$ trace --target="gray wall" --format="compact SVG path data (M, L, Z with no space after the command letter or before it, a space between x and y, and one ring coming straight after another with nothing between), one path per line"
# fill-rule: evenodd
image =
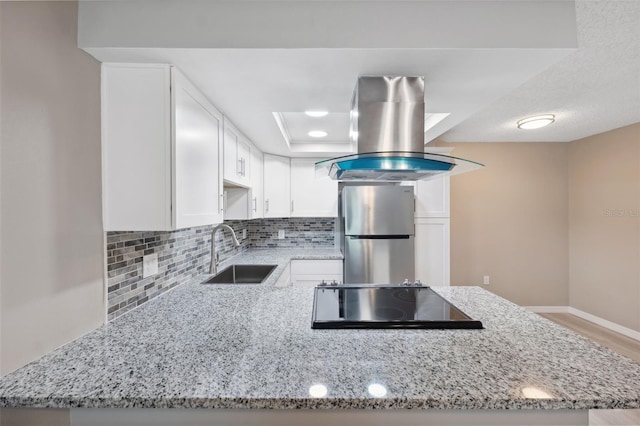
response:
M99 326L104 320L103 254L104 250L101 215L100 136L100 67L97 61L76 47L77 27L77 2L0 2L0 37L2 41L0 60L1 115L0 206L1 265L0 269L1 301L0 373L5 374Z

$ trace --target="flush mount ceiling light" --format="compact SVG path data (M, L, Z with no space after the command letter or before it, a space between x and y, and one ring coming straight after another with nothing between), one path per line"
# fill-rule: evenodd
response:
M305 111L305 113L307 116L314 117L323 117L327 115L328 115L328 111L320 110L309 110Z
M517 127L521 129L536 129L544 127L554 122L556 117L552 114L544 114L542 115L538 115L522 119L517 122Z
M308 135L315 138L322 138L327 136L328 134L327 132L320 130L313 130L309 132L308 131Z

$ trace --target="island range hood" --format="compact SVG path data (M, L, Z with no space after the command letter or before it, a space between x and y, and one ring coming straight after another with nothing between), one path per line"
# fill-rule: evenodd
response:
M333 179L343 181L409 181L422 180L460 173L481 168L482 164L454 157L424 151L424 126L425 114L424 91L424 77L390 76L365 76L359 77L352 101L350 135L357 148L357 154L327 160L316 163L316 173L319 177L328 175Z

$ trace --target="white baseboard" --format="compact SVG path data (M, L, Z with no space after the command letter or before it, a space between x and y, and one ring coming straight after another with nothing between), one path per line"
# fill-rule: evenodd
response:
M576 316L599 325L626 336L636 340L640 341L640 332L596 316L572 307L569 307L569 313Z
M539 313L568 313L576 316L623 335L636 340L640 341L640 332L599 317L569 306L524 306L524 308L532 312Z
M569 313L570 306L524 306L524 308L532 312L537 313Z

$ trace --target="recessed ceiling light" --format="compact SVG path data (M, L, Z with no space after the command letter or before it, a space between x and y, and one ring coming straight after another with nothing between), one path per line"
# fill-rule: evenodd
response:
M526 118L518 121L516 126L521 129L536 129L544 127L554 122L556 117L552 114L542 114L544 115L539 115Z
M308 131L308 135L315 138L322 138L327 136L328 134L327 132L320 130L314 130L309 132Z
M320 110L308 110L304 112L307 116L314 117L323 117L327 115L328 113L328 111Z

